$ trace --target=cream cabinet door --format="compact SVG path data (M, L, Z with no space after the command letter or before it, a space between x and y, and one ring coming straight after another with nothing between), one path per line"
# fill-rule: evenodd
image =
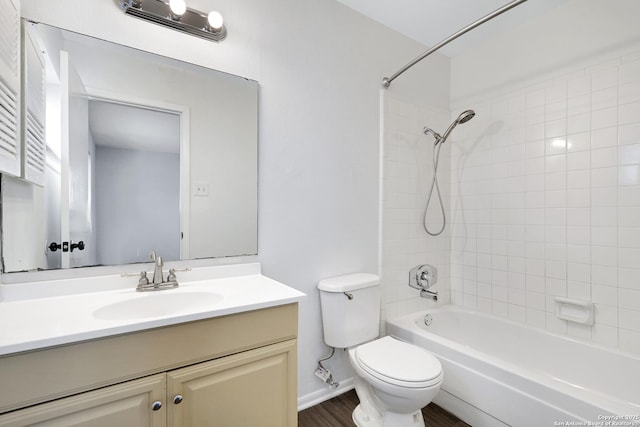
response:
M245 427L249 426L272 427L293 427L297 426L296 340L291 340L180 369L167 373L168 423L170 427Z
M165 427L167 414L165 406L166 389L166 373L152 376L116 385L20 410L0 416L0 426L5 427L29 426L54 427L113 427L117 426L128 427ZM153 408L154 402L160 402L161 406L155 410Z

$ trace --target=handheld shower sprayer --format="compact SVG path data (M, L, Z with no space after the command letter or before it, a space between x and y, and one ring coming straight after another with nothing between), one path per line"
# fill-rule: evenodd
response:
M433 178L428 195L424 213L423 226L426 233L432 236L438 236L444 231L446 224L446 215L437 180L437 171L441 147L447 139L455 127L459 124L465 123L472 119L475 115L474 110L464 110L451 124L442 136L431 128L425 127L423 131L427 135L432 135L435 140L433 152ZM433 193L434 187L435 187L439 201L443 220L441 228L435 232L429 231L427 224L427 216L428 210Z
M442 136L430 128L426 127L424 129L424 134L430 134L436 139L435 144L444 143L448 137L455 127L459 124L465 123L472 119L475 115L475 112L472 110L466 110L460 114L456 120L454 120Z

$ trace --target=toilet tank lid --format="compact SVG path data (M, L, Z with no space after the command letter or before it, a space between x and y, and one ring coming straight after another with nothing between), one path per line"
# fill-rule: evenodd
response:
M319 281L318 286L318 290L329 292L344 292L379 285L379 276L368 273L357 273L353 274L347 275L324 279Z

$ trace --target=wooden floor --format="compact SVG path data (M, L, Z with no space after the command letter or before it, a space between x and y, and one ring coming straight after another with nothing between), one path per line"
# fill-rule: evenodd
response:
M353 427L352 412L359 402L355 391L352 390L348 392L312 407L299 412L298 417L299 427ZM468 425L451 414L433 403L422 409L422 411L426 426L431 427L469 427Z

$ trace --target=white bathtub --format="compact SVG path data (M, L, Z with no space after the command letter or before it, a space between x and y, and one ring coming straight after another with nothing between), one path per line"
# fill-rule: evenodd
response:
M443 366L444 380L441 390L434 402L448 410L475 427L488 426L529 426L533 427L569 425L640 426L640 357L558 335L493 316L466 310L455 306L446 306L387 321L387 333L427 349L439 358ZM427 313L432 316L431 326L425 326L424 318Z

